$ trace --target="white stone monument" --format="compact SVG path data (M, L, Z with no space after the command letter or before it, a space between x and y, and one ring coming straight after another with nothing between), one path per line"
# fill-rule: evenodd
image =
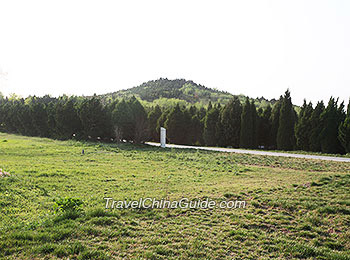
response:
M166 144L166 129L162 127L160 129L160 146L163 148L165 148Z

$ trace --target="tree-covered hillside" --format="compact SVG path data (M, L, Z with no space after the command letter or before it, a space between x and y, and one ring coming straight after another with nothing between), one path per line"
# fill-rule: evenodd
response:
M102 95L100 97L104 100L120 98L130 98L134 96L141 100L145 104L149 103L161 105L179 103L183 105L194 104L207 105L210 101L213 103L227 104L233 97L233 95L227 92L212 89L196 83L190 80L180 79L170 80L166 78L161 78L157 80L152 80L144 83L139 86L128 89ZM262 97L254 100L254 102L258 107L262 106L266 106L269 104L273 105L277 100L268 100ZM238 95L238 97L242 103L246 100L244 95Z

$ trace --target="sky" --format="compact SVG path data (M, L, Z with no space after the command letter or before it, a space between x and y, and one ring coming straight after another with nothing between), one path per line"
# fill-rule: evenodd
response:
M6 95L15 93L23 97L30 95L84 95L101 94L137 86L146 81L161 78L184 78L209 87L227 91L233 94L243 94L254 97L278 98L289 87L294 104L301 105L304 98L315 103L320 100L327 102L331 95L347 101L350 95L350 0L278 0L274 1L260 0L220 0L216 1L178 0L118 1L62 0L58 1L44 0L0 0L0 92Z

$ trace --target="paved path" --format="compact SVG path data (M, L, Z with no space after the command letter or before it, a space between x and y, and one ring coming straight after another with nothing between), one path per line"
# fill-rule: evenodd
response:
M298 154L289 153L275 152L264 151L252 150L238 149L230 148L208 147L191 146L187 145L183 145L167 144L166 147L169 148L193 149L208 150L210 151L229 152L248 154L261 155L275 156L286 157L299 158L310 159L323 160L341 162L350 162L350 158L341 157L325 156L316 155ZM160 144L158 143L150 142L145 143L152 146L160 146Z

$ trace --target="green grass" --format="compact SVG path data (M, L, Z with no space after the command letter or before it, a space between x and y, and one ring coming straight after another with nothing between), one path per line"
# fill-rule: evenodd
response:
M40 138L32 138L0 133L0 168L11 173L11 177L0 177L0 258L7 259L207 259L350 259L350 163L344 163L288 158L177 149L164 149L145 146L86 143L68 141L64 142ZM218 201L232 199L247 200L247 209L157 209L119 210L104 209L105 203L104 197L111 197L116 200L129 200L147 197L178 199L185 197L192 199L208 198ZM54 201L61 197L80 198L84 203L81 211L54 213ZM83 148L86 154L81 154Z

